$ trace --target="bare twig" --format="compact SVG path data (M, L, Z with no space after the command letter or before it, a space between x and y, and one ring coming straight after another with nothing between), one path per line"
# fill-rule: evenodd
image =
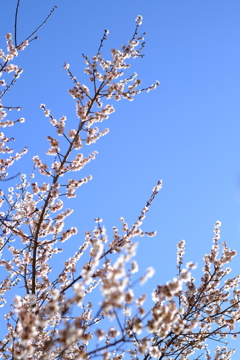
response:
M37 27L35 31L32 31L34 32L25 39L28 40L46 23L53 13L57 7L58 6L54 6L50 13L49 14L43 22Z
M15 178L19 175L20 175L20 172L15 175L9 178L5 179L0 179L0 181L9 181Z
M20 4L20 0L18 0L16 8L15 17L14 32L14 36L15 48L17 48L17 25L18 15L18 11Z

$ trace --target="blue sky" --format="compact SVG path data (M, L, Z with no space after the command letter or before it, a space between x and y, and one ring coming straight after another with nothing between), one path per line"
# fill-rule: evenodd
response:
M186 261L191 260L199 264L194 276L200 275L203 254L210 252L213 226L216 220L222 221L222 240L239 252L240 228L240 155L239 126L240 101L239 88L240 78L239 63L240 3L236 0L197 0L112 1L48 0L34 1L22 0L19 12L18 37L21 41L40 24L55 4L59 7L39 33L39 39L18 56L17 64L24 68L24 73L4 101L5 105L19 105L23 107L21 115L26 118L26 123L18 126L16 148L20 149L26 145L30 152L14 169L29 173L32 168L31 157L37 154L43 156L48 147L46 137L52 129L38 106L44 102L56 118L66 114L74 124L75 118L75 106L67 91L72 85L62 66L65 61L71 64L71 71L80 79L86 79L83 73L84 63L81 54L95 55L104 29L109 29L110 33L103 52L106 58L110 58L109 49L118 48L129 40L134 30L136 16L140 14L143 18L142 30L147 32L145 58L134 61L131 70L137 72L144 86L152 85L157 78L162 84L154 92L141 94L131 103L123 100L115 104L116 111L105 124L111 132L96 144L91 145L89 152L96 149L99 153L95 161L83 170L83 176L93 174L93 181L80 189L78 198L71 203L75 211L71 219L72 224L79 227L79 234L94 227L93 218L102 217L110 238L112 225L120 226L119 217L123 216L130 224L134 222L149 196L154 185L159 179L163 179L163 188L151 207L143 227L146 231L157 230L156 238L139 239L138 258L141 271L152 265L157 273L147 286L148 293L158 283L163 283L175 276L176 245L181 239L186 239ZM5 45L4 34L13 31L14 17L16 1L10 0L0 7L5 12L0 24L2 49ZM239 273L239 257L233 263L233 275ZM74 242L71 246L74 251Z

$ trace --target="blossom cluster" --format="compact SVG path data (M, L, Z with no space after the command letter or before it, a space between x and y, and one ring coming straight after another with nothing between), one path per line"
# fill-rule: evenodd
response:
M15 110L19 111L21 108L18 106L4 106L2 100L6 94L15 83L22 73L23 69L16 65L10 62L18 56L19 51L24 50L28 44L28 40L23 41L20 45L16 46L13 44L12 35L11 33L7 33L6 36L7 50L7 54L0 48L0 86L4 89L0 91L0 127L5 128L14 126L17 122L22 123L26 120L22 117L14 120L7 120L8 111ZM27 151L27 147L21 151L12 155L7 158L0 158L0 180L5 179L8 175L8 170L10 166L14 164L14 162L20 159ZM10 147L9 148L10 143L15 140L13 137L7 137L2 131L0 134L0 154L11 154L15 151ZM12 72L12 78L10 81L10 77Z

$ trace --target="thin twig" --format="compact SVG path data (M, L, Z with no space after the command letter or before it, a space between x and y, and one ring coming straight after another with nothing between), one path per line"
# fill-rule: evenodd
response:
M0 181L9 181L15 178L19 175L20 175L20 172L15 175L9 178L5 179L0 179Z
M15 19L14 30L15 28L14 32L14 36L15 48L17 48L17 25L18 15L18 11L20 4L20 0L18 0L16 8L15 17Z
M58 6L54 6L50 13L46 18L40 25L31 35L26 38L26 40L28 40L42 27L48 20L57 7Z
M0 99L3 98L3 97L6 93L15 83L19 77L20 72L21 74L22 69L19 69L15 75L14 76L10 84L6 86L5 90L1 92Z

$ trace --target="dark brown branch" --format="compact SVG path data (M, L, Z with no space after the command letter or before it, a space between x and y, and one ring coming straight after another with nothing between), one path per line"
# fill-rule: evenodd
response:
M17 25L18 15L18 11L20 4L20 0L18 0L16 8L15 17L14 32L14 38L15 48L17 48Z
M19 175L20 175L20 172L15 175L9 178L5 179L0 179L0 181L9 181L15 178Z
M103 350L104 350L112 346L114 346L119 343L123 342L127 342L125 338L123 336L122 338L118 340L113 343L108 344L100 348L98 348L95 350L91 351L87 353L88 356L92 354L96 354L95 353L100 351Z
M46 23L53 13L57 7L58 6L54 6L50 13L43 22L39 25L35 31L32 31L34 32L25 39L28 40Z
M45 201L38 223L35 235L33 251L32 270L32 294L35 294L36 278L36 266L37 256L38 240L39 234L44 216L51 198L51 188ZM52 184L52 186L57 183L58 179L61 174L61 170L62 170L70 154L73 149L76 138L78 137L84 125L84 123L80 121L77 132L74 138L70 144L68 149L61 163L58 174L54 176ZM91 101L91 103L89 107L86 115L88 116L98 96L100 91L101 91L100 86L97 93L95 93L95 95Z

